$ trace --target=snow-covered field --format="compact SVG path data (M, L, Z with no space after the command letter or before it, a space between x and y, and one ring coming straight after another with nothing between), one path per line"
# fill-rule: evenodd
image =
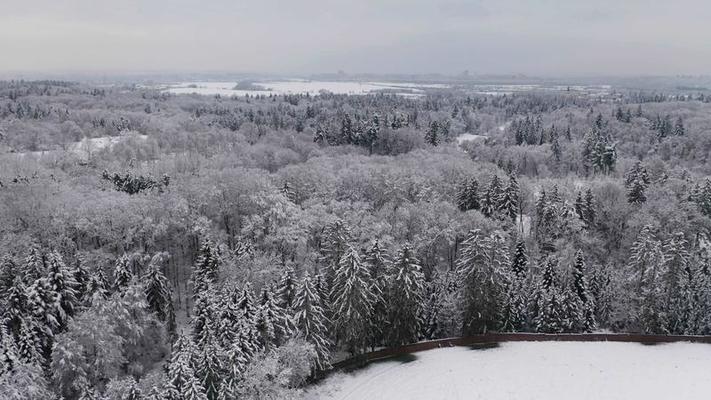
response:
M65 150L53 150L28 152L14 153L15 156L20 158L28 156L38 157L42 157L54 155L60 155L64 153L71 153L82 159L88 159L90 155L106 148L111 148L115 145L131 138L142 141L147 140L148 136L139 134L126 135L111 137L109 136L93 138L85 138L78 142L70 143Z
M253 85L264 90L234 90L237 82L233 81L227 82L186 82L162 87L168 92L178 94L188 94L193 93L205 95L237 96L252 95L264 95L275 94L279 95L290 94L304 94L317 95L324 91L337 94L361 95L381 91L386 91L402 95L424 95L424 89L446 88L448 85L432 84L384 82L323 81L289 80L283 81L254 82Z
M351 373L339 373L330 377L307 393L307 398L314 400L445 400L466 399L499 400L699 400L711 398L711 345L685 343L663 344L652 346L630 343L590 342L513 342L501 344L498 348L473 350L466 347L448 348L415 353L410 362L386 361L375 363L362 370Z

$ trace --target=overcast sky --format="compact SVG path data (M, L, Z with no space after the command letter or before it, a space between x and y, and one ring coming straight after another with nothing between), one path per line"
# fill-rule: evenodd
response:
M466 69L473 73L520 73L534 75L590 75L711 74L711 3L707 0L646 1L640 0L350 0L111 0L0 0L0 71L220 71L295 74L343 71L355 73L458 73Z

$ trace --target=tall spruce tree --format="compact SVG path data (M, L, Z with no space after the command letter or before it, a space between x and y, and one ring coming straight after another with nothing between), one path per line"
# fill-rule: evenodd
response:
M167 321L169 312L170 303L172 303L172 295L170 285L167 279L160 269L158 265L150 264L143 278L145 289L144 289L149 309L156 314L161 321Z
M218 279L219 271L221 264L221 258L217 247L210 239L204 239L198 252L198 256L192 272L191 280L193 287L193 293L196 297L201 292L207 289L211 285L216 283Z
M414 342L418 340L422 323L421 319L424 290L424 276L421 267L410 246L406 244L398 253L393 263L393 271L389 294L390 309L389 313L388 342L391 346L395 346Z
M128 255L124 253L122 256L117 259L115 263L114 276L114 286L115 290L119 292L123 292L130 284L130 283L133 278L133 274L131 270L131 261Z
M594 330L596 326L594 310L593 297L589 294L588 284L585 273L586 273L586 269L584 257L582 251L578 250L575 257L575 261L573 265L573 292L576 294L575 299L579 304L578 308L581 312L580 325L578 328L586 332L590 332Z
M373 294L370 274L367 268L362 262L359 254L354 248L349 246L341 258L334 280L331 297L333 300L335 329L338 340L345 344L350 352L356 354L364 350L367 343L367 336L370 328L373 306L377 297Z
M295 324L300 336L309 343L313 345L316 353L316 357L314 361L314 369L313 373L326 370L330 365L330 353L329 349L331 345L328 328L329 324L326 316L322 307L322 301L310 276L306 273L298 288L294 303L295 319Z
M78 302L77 293L75 289L77 284L71 272L65 265L61 255L56 251L50 253L47 257L48 270L47 281L53 297L52 312L57 318L60 327L65 327L69 319L73 315Z
M372 290L375 295L375 302L373 306L371 329L369 336L369 343L372 348L383 345L385 341L385 330L388 324L388 296L390 267L391 267L389 256L386 250L377 239L366 251L364 261L370 273L372 284Z
M482 234L480 230L469 231L467 238L462 244L461 253L457 260L457 273L463 285L461 290L463 307L463 334L469 334L482 333L500 327L501 305L505 287L507 270L510 265L506 243L503 236L500 232L496 232L487 237Z
M629 203L642 203L646 201L645 191L649 185L650 181L646 168L638 160L634 165L627 173L625 176L625 185L628 191L627 196Z

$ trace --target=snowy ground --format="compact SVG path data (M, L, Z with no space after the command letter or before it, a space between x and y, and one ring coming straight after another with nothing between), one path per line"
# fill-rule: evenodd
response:
M65 152L72 153L82 159L88 159L90 155L106 148L111 148L115 145L131 138L143 141L147 140L148 135L131 134L129 135L111 137L109 136L93 138L85 138L78 142L71 143L67 145L66 150L55 150L26 152L14 153L15 156L21 158L26 156L41 157L62 155Z
M465 142L470 141L485 140L487 136L474 134L465 133L456 137L456 140L460 145Z
M464 347L433 350L413 354L411 360L378 362L362 370L351 373L340 373L330 377L307 393L307 399L318 400L332 399L337 400L443 400L470 399L493 400L637 400L698 400L711 398L711 376L708 369L711 364L711 345L685 343L663 344L652 346L631 343L579 342L518 342L502 344L497 348L475 350Z
M254 82L255 87L263 88L265 90L235 90L236 82L188 82L162 87L166 91L177 94L188 94L193 93L205 95L214 95L218 94L224 96L265 95L304 94L317 95L324 91L339 94L361 95L385 90L389 92L401 95L415 96L424 94L424 89L445 88L449 85L435 84L425 84L401 82L369 82L335 81L284 80L286 81Z

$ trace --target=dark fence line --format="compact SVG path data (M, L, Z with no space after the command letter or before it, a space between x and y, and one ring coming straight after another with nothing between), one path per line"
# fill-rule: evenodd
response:
M492 344L503 342L512 342L533 341L537 342L550 341L595 342L624 342L648 344L653 344L679 342L687 342L711 344L711 336L661 335L630 334L584 333L562 334L530 333L489 333L473 336L442 339L415 343L393 348L387 348L366 353L334 363L332 370L349 369L363 366L369 362L380 360L433 349L460 346L466 346Z

